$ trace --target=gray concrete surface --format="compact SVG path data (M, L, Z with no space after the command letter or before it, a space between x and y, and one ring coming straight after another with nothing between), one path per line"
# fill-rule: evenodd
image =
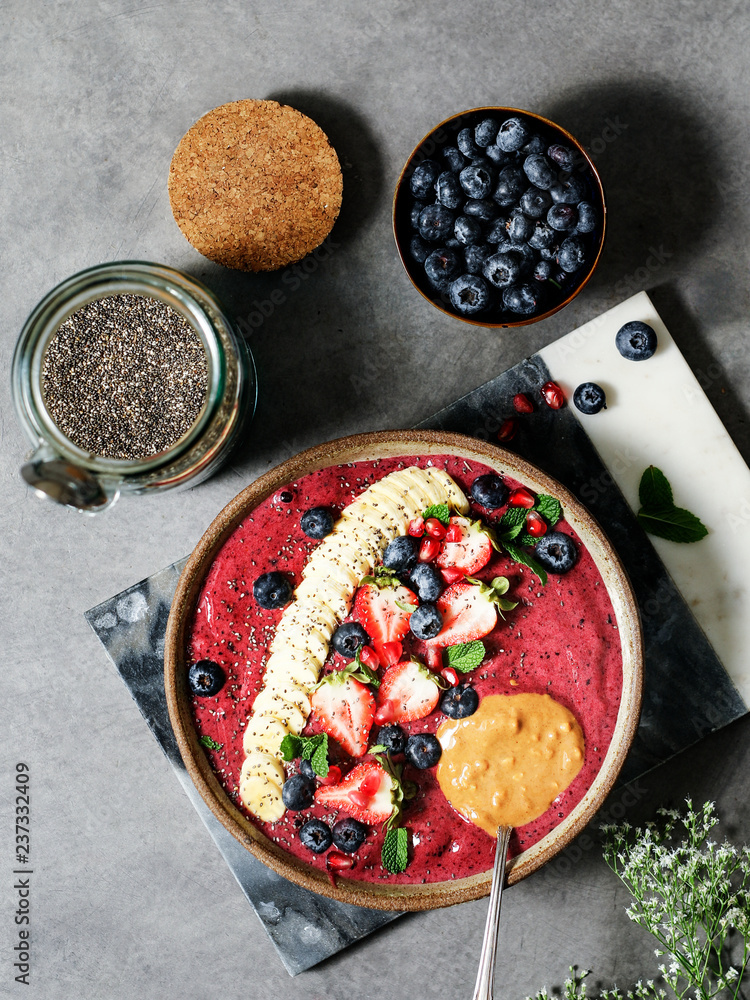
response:
M219 269L190 249L172 220L165 186L170 156L183 132L209 108L242 97L275 97L308 112L328 131L345 167L345 206L333 236L336 251L252 333L251 341L262 379L258 417L243 449L219 476L190 492L120 503L100 519L86 519L30 497L16 473L26 445L12 413L7 379L0 395L3 713L0 776L0 993L51 1000L143 998L403 998L458 1000L471 995L487 901L406 918L316 969L290 980L84 619L82 611L188 552L221 506L257 474L306 445L355 430L409 425L633 292L646 287L746 459L749 455L750 353L747 349L750 17L741 3L514 4L241 2L232 0L138 3L128 0L0 3L2 367L8 373L15 339L31 308L58 280L99 261L139 257L168 263L202 277L243 318L280 286L280 276L247 276ZM416 141L442 117L485 102L526 107L558 120L592 147L609 195L612 225L605 258L590 285L567 310L522 332L492 333L445 318L414 293L398 263L390 232L390 199L399 170ZM656 972L651 941L625 917L626 896L595 851L574 848L556 866L510 891L504 906L496 995L511 999L562 981L571 962L593 968L598 981L623 985ZM644 778L626 800L616 794L614 805L639 819L687 795L716 798L732 837L749 839L750 720L743 720ZM29 763L32 782L32 968L29 988L13 982L14 908L11 791L17 761Z

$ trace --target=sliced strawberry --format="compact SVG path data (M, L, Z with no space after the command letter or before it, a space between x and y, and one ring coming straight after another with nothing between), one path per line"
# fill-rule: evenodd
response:
M392 641L383 644L383 656L386 666L393 665L399 661L403 652L403 644L399 641Z
M440 694L439 680L423 665L413 660L405 660L391 667L384 674L378 692L378 711L381 707L390 706L390 722L406 722L424 718L432 712L437 704Z
M463 579L464 573L458 569L451 569L443 568L441 570L441 574L448 585L452 584Z
M497 622L497 613L495 604L476 585L460 581L448 587L437 601L437 606L443 617L443 626L438 634L433 638L425 641L427 646L448 646L472 641L481 638L491 632ZM382 683L379 694L382 690Z
M451 538L455 538L455 529L460 530L460 540L454 541L443 540L440 552L436 561L438 566L442 569L460 570L464 575L470 575L477 572L488 563L492 555L492 545L489 535L481 529L480 524L464 517L450 517L450 526Z
M393 797L393 780L381 765L372 760L358 765L350 771L338 785L319 786L315 793L315 801L324 806L340 809L353 818L370 825L381 824L391 817L396 807Z
M327 675L312 695L311 702L314 717L321 729L336 740L349 754L358 758L366 753L369 735L374 720L376 704L371 688L350 675L345 676L343 672L334 672Z
M384 644L400 641L408 631L411 612L408 608L418 606L418 599L414 593L404 586L379 586L368 582L357 591L354 607L354 614L371 638L373 646L378 656L384 662L388 662L383 653Z

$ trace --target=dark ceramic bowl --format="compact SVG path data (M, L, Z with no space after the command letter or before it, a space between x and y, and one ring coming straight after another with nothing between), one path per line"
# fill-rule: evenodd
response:
M571 493L540 470L504 449L460 435L433 431L385 431L339 439L305 451L277 466L245 489L219 513L198 544L181 575L171 609L165 642L165 684L170 718L185 766L202 797L218 820L245 847L269 867L300 886L347 903L389 910L425 910L479 898L490 892L491 870L458 879L431 883L389 885L341 877L333 885L326 873L288 854L260 830L224 790L198 738L187 681L188 666L187 643L202 585L220 548L232 532L268 496L301 477L328 466L406 455L454 454L516 478L537 492L552 494L562 501L567 522L574 528L595 561L613 605L621 647L623 673L620 705L612 739L601 768L583 798L547 836L508 862L508 883L515 883L535 871L562 850L589 823L611 789L624 762L637 727L640 709L643 662L640 620L636 602L623 566L596 522Z
M563 128L537 114L508 107L484 107L463 112L445 120L423 138L409 157L396 186L393 207L393 226L396 245L405 270L417 290L434 305L449 315L476 325L492 327L514 327L528 324L552 315L573 299L589 280L599 260L604 244L606 225L606 207L602 183L593 162L578 141ZM522 120L531 134L540 138L545 149L559 144L572 152L570 168L566 169L547 157L558 181L570 181L581 186L582 199L591 205L595 221L594 228L588 233L576 233L575 228L559 234L559 242L572 235L580 236L585 252L584 262L574 271L567 274L554 259L550 262L553 276L542 282L534 281L531 262L526 264L525 271L515 284L528 285L534 294L535 305L533 313L521 314L509 310L503 302L503 292L486 282L491 294L489 306L471 315L461 314L454 306L448 289L436 289L426 274L425 267L412 253L411 244L418 232L412 223L412 211L416 199L411 187L414 170L426 160L435 161L447 172L450 168L444 157L445 150L456 145L460 133L465 129L473 130L482 120L494 118L499 124L516 117ZM490 202L500 216L505 217L513 205L498 206L494 198L499 171L508 166L520 168L527 154L522 150L506 154L507 161L499 163L490 158L491 193L483 199ZM430 249L450 248L454 233L428 242ZM496 245L485 238L493 221L480 221L482 233L478 241ZM433 187L423 201L432 205L436 197ZM464 213L465 203L452 211L456 218ZM461 255L466 248L454 245L453 249ZM471 165L472 160L464 156L465 165ZM462 267L458 275L466 273L468 267ZM532 186L522 172L525 185Z

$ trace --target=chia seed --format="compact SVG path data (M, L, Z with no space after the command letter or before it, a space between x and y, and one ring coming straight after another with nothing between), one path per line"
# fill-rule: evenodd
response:
M153 297L131 294L118 294L97 299L76 311L60 326L47 347L42 369L42 386L46 408L61 432L75 445L88 453L107 459L144 460L168 449L190 430L202 410L208 391L208 362L202 342L192 326L174 309Z

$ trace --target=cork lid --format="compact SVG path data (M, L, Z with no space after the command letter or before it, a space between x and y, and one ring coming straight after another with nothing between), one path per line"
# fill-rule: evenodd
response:
M342 176L337 156L320 126L298 111L273 101L244 100L222 105L200 118L182 138L172 158L169 175L169 197L175 220L190 243L204 256L225 266L248 271L274 270L299 260L318 246L330 232L341 208Z

